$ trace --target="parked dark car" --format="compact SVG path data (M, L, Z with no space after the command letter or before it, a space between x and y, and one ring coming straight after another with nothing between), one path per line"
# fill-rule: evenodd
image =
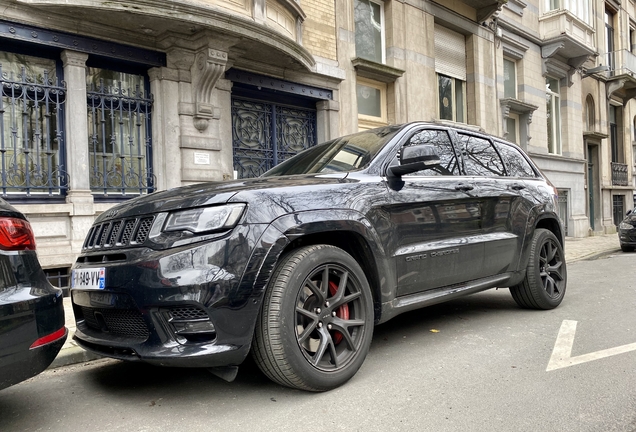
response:
M628 210L627 214L618 227L618 233L621 250L625 252L629 252L633 251L636 247L636 213Z
M84 348L106 356L167 366L210 367L230 380L250 351L264 374L281 385L321 392L341 385L355 374L368 352L374 326L401 313L495 287L509 287L515 301L523 308L550 309L560 305L566 289L563 231L557 212L556 190L517 146L478 132L428 123L414 123L369 130L317 145L276 166L260 178L187 186L130 200L99 216L88 234L73 271L72 297L77 324L76 341Z
M35 240L30 224L22 214L0 198L0 390L37 375L48 367L61 349L67 337L67 330L65 326L62 291L49 283L37 259Z

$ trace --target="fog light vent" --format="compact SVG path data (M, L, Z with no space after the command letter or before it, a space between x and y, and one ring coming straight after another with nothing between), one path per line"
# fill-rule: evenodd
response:
M195 321L189 321L173 322L172 324L175 329L175 332L180 335L201 334L206 334L215 333L215 328L212 322L208 318L207 320Z
M180 307L174 307L169 309L171 321L185 321L205 319L209 319L207 313L201 309L193 306L184 306Z

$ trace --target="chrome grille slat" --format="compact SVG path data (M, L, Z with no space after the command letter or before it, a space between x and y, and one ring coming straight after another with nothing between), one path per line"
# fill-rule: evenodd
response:
M90 229L83 246L83 251L97 249L104 250L117 247L136 246L142 245L147 239L154 221L154 216L140 217L142 218L112 220L108 222L100 223L96 224Z
M121 227L122 221L116 221L114 222L113 223L113 227L108 241L108 245L112 246L116 244L117 243L119 231Z
M99 243L99 246L102 247L104 246L107 235L108 232L111 224L109 223L104 223L102 227Z
M127 220L124 224L123 230L120 242L123 246L124 245L128 244L132 236L134 228L136 221L134 220Z

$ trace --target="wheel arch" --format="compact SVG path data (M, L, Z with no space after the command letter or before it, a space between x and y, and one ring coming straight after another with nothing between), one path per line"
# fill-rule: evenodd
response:
M372 248L363 235L353 230L339 230L335 231L323 231L307 234L299 237L290 242L283 251L283 254L303 246L307 246L319 244L325 244L337 247L343 250L353 257L362 269L366 277L372 293L374 308L375 321L379 321L381 310L381 284L377 266Z
M530 255L531 240L534 234L537 229L546 229L554 234L563 249L565 250L564 232L560 221L555 213L535 209L529 216L526 232L519 261L518 269L510 280L510 285L514 285L520 282L525 276L527 263Z
M380 321L383 286L387 284L393 271L389 265L377 234L368 221L358 212L347 210L335 210L330 212L326 220L325 211L317 212L306 212L287 215L276 220L266 231L269 236L268 242L272 245L262 259L262 263L254 280L254 288L256 292L264 292L272 274L282 255L299 247L318 244L327 244L340 248L352 256L361 267L366 277L370 287L374 305L375 322ZM277 238L272 237L275 232Z
M556 215L544 215L539 217L537 221L535 226L535 230L543 228L548 230L552 232L560 243L562 248L566 247L565 246L564 237L562 228L561 224Z

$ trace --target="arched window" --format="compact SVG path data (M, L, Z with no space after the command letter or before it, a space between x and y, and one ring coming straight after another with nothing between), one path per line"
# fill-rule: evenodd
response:
M586 99L586 109L585 113L586 129L587 131L591 131L595 129L595 109L594 100L592 96L588 95Z

